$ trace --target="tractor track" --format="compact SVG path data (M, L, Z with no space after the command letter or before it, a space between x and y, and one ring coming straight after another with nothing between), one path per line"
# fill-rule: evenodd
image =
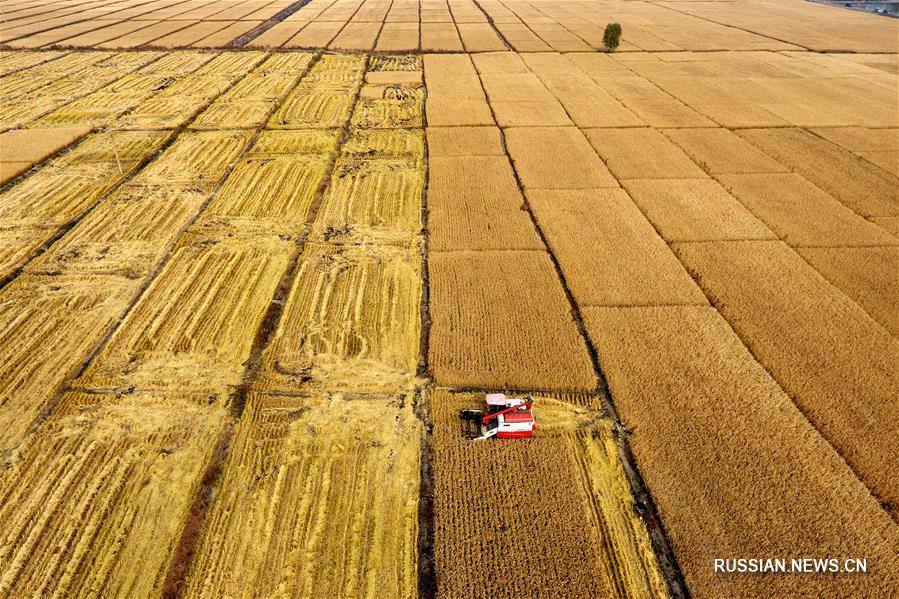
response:
M429 243L428 228L428 160L427 115L426 108L428 95L427 87L423 85L424 91L422 118L423 149L425 166L424 179L421 194L421 237L420 241L422 278L421 300L420 304L421 326L419 348L420 352L417 373L419 377L427 378L429 385L417 394L418 401L415 412L422 424L423 430L420 453L420 470L418 520L417 562L418 574L418 599L433 599L437 593L436 568L434 558L434 520L432 472L433 461L432 456L430 405L428 393L430 386L430 376L428 363L431 321L429 301L430 297L430 284L428 260ZM422 80L424 81L424 61L422 61Z

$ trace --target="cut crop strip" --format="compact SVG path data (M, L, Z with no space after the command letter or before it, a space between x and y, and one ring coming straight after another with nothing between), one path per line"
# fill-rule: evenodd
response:
M38 426L52 410L59 398L75 378L77 378L106 343L121 323L120 319L117 323L97 324L84 337L86 343L92 347L85 346L84 351L65 354L66 362L54 368L51 380L45 381L42 394L33 394L42 401L34 405L32 418L26 421L30 431ZM129 279L129 298L117 304L114 309L106 309L107 315L117 314L124 315L134 306L167 259L163 257L159 264L142 281ZM102 156L109 153L109 149L97 144L92 144L90 136L74 151L81 152L78 148L83 148L84 159L94 159L97 155ZM162 146L159 150L148 159L148 163L153 164L174 144L182 130L177 130ZM13 300L17 292L11 285L0 291L0 299L8 297ZM73 227L77 226L90 210L80 218L58 233L51 242L60 238ZM38 258L45 250L53 247L48 242L31 259ZM128 157L132 151L140 151L140 144L133 150L127 144L123 149ZM74 314L75 320L71 325L76 326L84 314ZM73 279L73 286L82 276L60 278L67 281ZM106 279L112 284L121 277L110 277ZM15 376L6 376L4 380L15 382ZM24 420L20 412L16 419ZM94 209L105 197L93 205ZM178 235L184 233L182 228ZM13 409L10 405L5 409ZM211 185L210 192L215 188ZM15 274L21 272L21 267Z
M67 103L78 100L116 81L123 76L129 74L162 58L164 53L142 51L140 52L127 52L111 55L102 52L100 58L85 68L59 78L8 102L4 102L0 114L0 129L4 130L23 126L47 115Z
M314 219L328 182L328 178L323 178L312 203L303 229L294 238L294 249L285 267L266 311L259 321L246 362L241 382L232 392L230 400L232 411L236 419L241 419L247 404L250 389L259 374L262 363L262 355L279 323L290 286L294 278L306 237ZM180 564L169 571L165 586L164 597L176 597L185 584L190 584L191 578L203 575L190 573L197 568L194 558L204 533L213 523L207 519L209 503L206 499L209 490L221 484L226 461L232 450L233 442L230 438L209 467L210 476L204 483L204 488L196 495L189 520L178 546L177 553L182 558ZM348 136L347 121L344 121L338 142L329 152L329 165L333 165L340 147ZM301 83L311 73L316 73L315 67L324 59L317 57L308 66ZM275 106L268 120L273 119L278 110ZM361 73L355 93L361 88Z

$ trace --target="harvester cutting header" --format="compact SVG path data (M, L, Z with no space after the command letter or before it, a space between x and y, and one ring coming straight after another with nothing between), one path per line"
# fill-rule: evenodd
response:
M536 424L532 409L533 400L529 395L524 398L507 398L505 394L499 393L492 393L485 396L485 410L465 409L460 412L466 437L473 440L480 440L494 437L504 439L525 438L533 436Z

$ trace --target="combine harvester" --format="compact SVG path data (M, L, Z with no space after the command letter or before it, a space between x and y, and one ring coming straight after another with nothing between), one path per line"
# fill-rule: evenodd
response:
M507 398L503 393L494 393L485 395L485 410L467 409L461 410L460 415L463 422L463 433L468 439L477 440L492 438L511 439L532 437L536 426L535 419L531 409L533 401L530 396L523 398Z

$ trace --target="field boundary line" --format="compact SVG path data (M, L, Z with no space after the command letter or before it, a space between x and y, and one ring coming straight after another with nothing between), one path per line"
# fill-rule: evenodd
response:
M423 85L424 95L422 102L422 130L424 161L424 174L421 195L421 217L420 242L422 281L420 308L421 325L419 345L419 360L417 376L427 379L427 384L416 396L418 400L415 407L415 413L422 425L422 434L420 450L417 556L418 599L435 599L437 592L436 567L434 555L434 496L432 478L433 455L432 438L433 425L431 418L429 392L433 385L429 370L430 331L432 324L430 309L429 242L428 194L429 184L429 157L427 111L428 92L427 86ZM419 49L422 66L422 82L426 81L425 62ZM421 22L419 18L419 48L421 47ZM419 16L422 9L419 1Z
M226 45L227 48L242 48L261 35L276 25L282 22L295 13L307 5L312 0L299 0L280 11L268 19L247 32L237 37Z
M582 313L569 286L559 261L551 247L529 202L517 168L508 151L504 129L496 124L500 134L501 147L512 169L516 184L522 197L522 208L528 213L534 229L544 246L569 304L571 316L586 348L597 380L596 392L615 425L613 431L620 456L640 516L646 526L656 558L672 599L689 599L690 595L679 566L666 530L660 518L654 501L636 465L636 461L627 442L628 431L622 422L613 401L606 378L601 368L597 350L589 336ZM481 73L475 69L493 119L497 123L495 112L483 84Z
M473 4L478 8L485 17L493 30L505 46L507 51L515 51L512 45L502 32L497 28L493 18L481 5L478 0L472 0ZM464 40L463 45L464 47Z

